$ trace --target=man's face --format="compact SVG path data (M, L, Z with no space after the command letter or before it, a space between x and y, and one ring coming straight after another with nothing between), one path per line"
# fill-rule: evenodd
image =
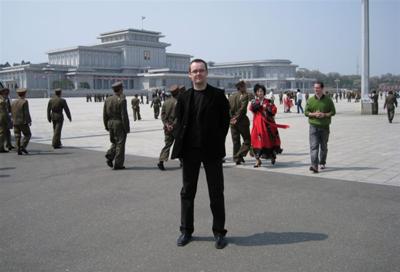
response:
M323 89L322 89L320 84L314 84L314 91L317 96L321 97L323 93Z
M193 62L190 66L189 78L192 80L193 84L202 84L206 83L208 73L205 67L204 63L200 62Z
M244 93L247 91L246 88L246 86L240 86L239 88L239 92Z

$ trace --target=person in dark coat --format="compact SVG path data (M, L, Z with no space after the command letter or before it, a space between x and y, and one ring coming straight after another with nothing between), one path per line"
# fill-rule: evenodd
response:
M206 61L199 59L194 59L191 63L189 69L189 76L192 81L193 87L180 95L176 107L176 119L175 142L171 158L179 158L183 160L183 186L180 194L181 198L181 223L180 228L181 234L177 241L177 246L184 246L191 241L194 228L194 202L201 163L204 165L210 199L210 205L213 216L213 224L212 229L215 239L215 247L220 250L227 245L225 223L224 182L222 160L225 156L225 141L229 126L230 119L229 110L229 103L222 90L207 84L208 71Z

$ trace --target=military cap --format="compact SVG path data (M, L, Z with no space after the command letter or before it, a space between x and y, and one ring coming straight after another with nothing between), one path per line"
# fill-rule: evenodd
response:
M60 92L63 90L60 88L56 88L54 91L55 93Z
M28 89L26 88L19 88L15 91L18 93L22 93L27 92Z
M120 81L115 82L113 85L112 83L112 87L113 89L122 87L123 85L124 84Z
M246 86L246 82L242 80L237 83L235 85L236 88L245 87Z
M0 94L1 93L5 92L10 89L7 88L1 88L0 90Z
M178 92L180 89L181 88L177 85L175 84L171 86L170 85L169 91L172 93Z

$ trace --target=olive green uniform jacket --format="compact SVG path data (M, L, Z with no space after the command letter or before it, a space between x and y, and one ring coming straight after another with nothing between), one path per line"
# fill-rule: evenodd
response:
M233 145L233 156L235 161L240 161L244 157L245 157L250 149L251 144L250 133L250 122L247 116L247 108L250 98L248 93L243 93L237 92L229 97L230 110L230 114L231 118L234 118L238 121L234 124L231 124L230 126ZM243 145L241 142L241 136L243 139Z
M63 112L64 110L69 120L71 121L71 116L69 108L65 99L55 95L49 100L47 110L47 118L49 122L53 122L53 138L52 143L53 147L57 147L61 146L61 133L63 125L64 117Z
M29 142L31 135L30 126L32 122L29 110L29 106L28 101L24 98L18 98L12 102L11 109L13 123L17 149L26 148ZM24 138L21 145L21 132L24 136Z
M174 142L173 129L172 130L168 130L167 126L173 126L173 128L176 124L175 110L177 102L177 100L175 97L171 97L166 100L162 106L161 113L161 119L163 123L164 127L164 140L165 144L161 152L159 157L159 161L167 161L169 157L170 151L170 149Z

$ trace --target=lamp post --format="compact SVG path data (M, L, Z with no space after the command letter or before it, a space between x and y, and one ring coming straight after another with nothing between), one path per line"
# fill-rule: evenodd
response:
M336 93L340 92L338 91L338 87L340 80L339 79L335 79L334 81L336 84Z
M361 34L362 39L361 58L362 62L361 71L361 114L372 114L372 106L371 101L368 95L369 95L369 0L362 0L361 3L362 12L361 15L362 22L361 23L362 27Z
M55 69L51 67L49 66L51 65L45 65L47 66L42 69L44 71L47 76L47 97L50 97L50 75Z

